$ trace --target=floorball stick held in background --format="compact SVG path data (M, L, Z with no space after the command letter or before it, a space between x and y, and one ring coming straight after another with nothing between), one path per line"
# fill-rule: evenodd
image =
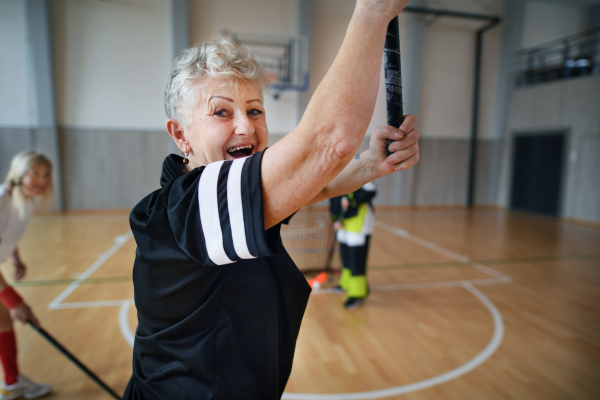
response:
M122 398L118 395L98 377L84 365L55 339L47 332L43 328L39 328L34 325L31 321L28 321L29 325L34 329L64 355L77 366L93 380L108 393L114 398L118 400Z
M399 128L404 120L402 93L401 68L400 42L399 35L398 15L390 21L388 26L384 48L384 69L385 77L386 99L387 125ZM393 140L388 139L387 155L390 156L389 146Z

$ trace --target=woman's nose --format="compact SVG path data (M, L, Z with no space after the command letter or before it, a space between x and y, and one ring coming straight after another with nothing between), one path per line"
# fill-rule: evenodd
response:
M244 135L249 135L254 133L255 129L254 130L254 125L248 116L244 115L237 118L235 128L235 134Z

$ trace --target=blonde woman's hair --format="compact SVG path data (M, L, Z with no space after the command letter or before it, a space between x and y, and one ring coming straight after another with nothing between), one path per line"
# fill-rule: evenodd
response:
M166 113L168 118L180 121L187 127L190 119L189 113L191 107L199 102L197 86L208 80L220 81L226 84L234 84L238 82L251 82L262 89L265 85L265 71L250 48L237 44L226 39L208 41L196 46L187 49L175 60L174 67L167 82L164 103Z
M27 210L27 200L23 194L21 188L21 181L25 174L37 165L46 164L52 172L52 163L46 156L36 151L23 151L14 156L11 162L10 169L5 179L5 183L11 191L11 198L18 211L21 218L25 218ZM37 208L47 208L50 204L53 196L53 184L52 175L50 175L49 184L44 194L37 199L31 199Z

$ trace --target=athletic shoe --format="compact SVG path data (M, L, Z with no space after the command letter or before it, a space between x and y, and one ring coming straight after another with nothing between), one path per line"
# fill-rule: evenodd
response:
M25 398L26 399L34 399L42 397L50 393L51 389L50 385L44 384L38 384L32 381L21 373L18 377L17 382L11 385L7 385L4 381L0 386L0 400L17 399Z
M339 284L331 289L333 293L342 294L344 294L346 292Z
M344 304L344 308L348 309L352 309L357 308L363 304L364 300L364 298L362 298L348 297Z

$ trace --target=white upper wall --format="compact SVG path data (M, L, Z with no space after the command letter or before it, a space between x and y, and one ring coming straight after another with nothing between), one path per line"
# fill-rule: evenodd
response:
M220 38L222 29L236 32L277 34L286 35L295 35L297 31L297 0L190 0L190 44L197 44L207 40ZM271 134L287 134L297 126L298 118L298 97L296 92L287 91L282 92L278 100L273 99L273 93L267 90L264 97L264 104L267 123Z
M222 0L218 1L210 0L190 0L190 40L193 45L208 39L218 39L222 29L241 32L257 32L277 34L296 34L296 0Z
M28 59L27 48L26 3L22 1L0 1L0 122L0 126L23 127L29 126L27 73Z
M52 2L56 104L59 125L96 128L137 129L164 129L165 117L162 104L164 87L171 65L172 44L170 0L81 1L77 0L56 0ZM419 129L424 137L467 138L470 132L474 46L475 31L482 23L455 19L445 18L432 24L426 29L419 114ZM218 38L222 29L246 32L260 32L291 35L297 32L297 0L190 0L190 40L192 44L211 38ZM0 126L28 126L27 35L25 1L0 1ZM333 61L341 44L354 8L354 2L346 0L315 0L314 42L309 93L314 91ZM526 48L585 30L585 9L572 5L529 0L527 4L522 43ZM487 32L485 36L481 94L480 138L492 137L502 26ZM267 90L265 97L268 125L273 134L287 133L295 127L299 119L297 93L285 91L277 102ZM429 0L429 7L501 15L502 0ZM385 125L385 107L382 78L378 100L369 131L376 125ZM404 33L405 19L400 18L403 47L409 39Z
M172 44L170 0L81 1L75 0L55 0L53 4L54 48L56 103L59 124L73 127L129 129L164 129L165 117L162 104L164 85L170 69ZM425 42L419 129L424 137L467 138L470 131L473 59L475 29L482 24L452 19L442 19L427 28ZM190 44L218 37L222 29L244 32L259 32L290 35L297 33L297 0L190 0ZM332 63L342 42L354 8L354 2L346 0L315 0L314 40L309 93L314 91ZM499 28L486 34L483 72L481 137L491 136L490 124L493 120L499 45ZM271 134L285 134L295 128L299 119L297 92L284 92L277 101L268 90L264 95L267 121ZM501 10L501 1L445 0L442 5L439 0L429 6L493 14L493 6ZM380 92L368 134L374 126L386 124L383 78L380 80ZM20 104L19 112L10 112L11 117L21 116L13 123L26 123L26 89L15 90L21 98L11 98L10 107ZM25 67L18 67L11 86L26 85ZM405 19L400 16L401 34L404 49L409 38L404 34ZM21 24L22 38L25 30L25 17L10 19ZM26 45L14 49L24 61ZM19 4L23 2L2 2L2 6Z
M55 85L58 124L88 128L142 129L164 129L166 118L163 108L163 97L165 84L170 71L172 42L170 7L170 1L159 0L82 1L77 0L54 0L53 7Z
M424 138L469 138L471 127L475 31L486 23L455 19L445 18L427 27L426 32L421 89L421 99L418 116L419 121L418 130ZM314 43L310 91L314 91L332 63L342 42L349 21L352 15L354 3L343 0L320 0L315 3L315 45ZM494 133L493 124L495 116L501 37L501 28L495 28L485 34L484 52L483 56L479 132L481 138L492 137ZM431 2L430 7L496 15L501 15L502 0L492 0L484 2L476 2L472 0L447 0ZM384 85L382 76L377 103L367 136L371 132L374 126L386 124ZM400 20L401 47L406 49L406 41L411 40L405 36L405 19L401 13ZM405 81L412 78L404 74ZM408 61L403 57L403 65Z
M537 46L563 37L581 32L586 29L586 10L583 6L569 3L560 4L552 2L534 1L528 1L526 5L522 40L521 43L522 48L527 48Z
M476 31L485 25L487 21L470 20L445 17L427 27L423 60L423 77L419 119L421 136L427 138L467 139L470 135L471 129ZM493 125L497 108L496 101L502 33L501 27L496 27L484 33L481 73L478 138L491 138L494 134ZM502 16L502 0L479 1L467 0L446 0L430 2L429 7L491 15Z

